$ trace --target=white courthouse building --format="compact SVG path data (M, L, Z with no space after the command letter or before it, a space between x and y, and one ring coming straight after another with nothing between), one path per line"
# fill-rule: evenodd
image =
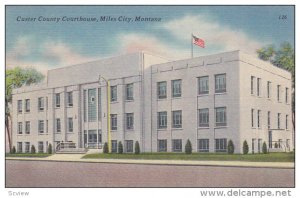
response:
M54 151L61 149L60 143L68 144L78 150L86 148L91 149L99 148L110 139L112 152L117 152L117 144L120 140L124 146L124 152L134 152L134 144L138 140L142 152L184 152L184 148L188 138L192 144L193 152L226 152L228 141L232 140L235 147L235 153L242 153L244 140L248 142L250 153L262 152L262 146L265 141L270 150L291 151L294 147L294 141L291 106L291 76L289 72L238 51L217 54L176 61L172 61L144 52L129 54L61 68L49 70L45 81L39 85L26 86L13 90L13 102L12 141L18 152L30 152L30 148L33 144L38 152L46 152L48 145L52 144ZM109 90L105 79L110 82ZM108 125L112 131L108 134ZM106 119L110 116L109 125Z

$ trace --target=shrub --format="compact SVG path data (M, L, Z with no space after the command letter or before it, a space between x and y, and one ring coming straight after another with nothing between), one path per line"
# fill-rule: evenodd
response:
M228 154L233 154L234 152L234 145L232 140L229 140L228 143Z
M246 139L243 143L243 154L248 154L249 150L249 147L247 142Z
M123 146L121 141L119 141L118 146L118 153L121 154L123 153Z
M16 149L14 145L11 151L12 154L15 154L16 153Z
M36 150L34 145L32 145L31 148L31 153L34 154L36 153Z
M267 154L268 152L266 142L264 142L263 145L262 150L263 154Z
M103 148L103 153L109 153L108 144L109 143L105 142Z
M276 148L278 148L278 143L276 142L274 146Z
M135 154L140 154L140 148L139 143L137 140L135 143Z
M51 142L48 146L48 154L52 154L52 145Z
M186 144L185 147L185 153L187 154L191 154L192 152L192 145L189 139L188 139Z

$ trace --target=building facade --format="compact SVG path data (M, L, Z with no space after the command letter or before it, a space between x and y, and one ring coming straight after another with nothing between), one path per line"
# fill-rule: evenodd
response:
M112 152L117 152L117 145L120 140L124 144L124 152L134 152L134 144L138 140L142 152L184 152L184 147L188 139L192 142L193 152L226 152L228 141L232 140L234 144L236 153L241 153L244 140L248 142L250 152L257 153L262 152L262 146L265 141L270 150L290 151L294 148L291 106L291 73L237 51L224 53L176 61L172 61L143 52L125 55L48 71L46 81L40 84L16 89L13 90L13 145L17 148L17 152L29 152L31 145L35 146L38 152L46 152L48 145L52 144L55 151L62 142L72 144L74 148L101 148L102 144L110 139ZM111 137L107 137L109 125ZM107 80L110 85L107 90ZM111 120L107 122L108 115Z

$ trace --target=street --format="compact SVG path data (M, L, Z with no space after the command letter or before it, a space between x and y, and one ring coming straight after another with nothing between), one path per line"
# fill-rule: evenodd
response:
M96 163L65 162L33 161L28 161L6 160L6 187L294 187L294 169L264 168L229 167L209 166L191 166L169 165L151 165Z

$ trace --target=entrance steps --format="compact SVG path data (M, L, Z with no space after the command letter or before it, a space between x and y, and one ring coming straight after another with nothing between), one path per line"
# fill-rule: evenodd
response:
M56 150L56 154L83 154L87 153L88 149L84 148L64 148L62 149L61 149L57 151Z

